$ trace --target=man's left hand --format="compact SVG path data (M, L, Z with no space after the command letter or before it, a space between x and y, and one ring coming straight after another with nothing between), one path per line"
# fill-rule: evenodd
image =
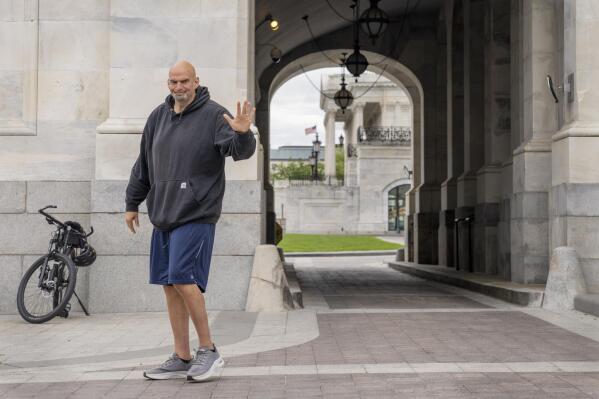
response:
M235 118L233 119L226 114L222 115L234 131L238 133L243 134L249 131L255 112L255 108L252 107L250 102L244 100L243 109L242 109L240 104L241 103L237 102L237 112Z

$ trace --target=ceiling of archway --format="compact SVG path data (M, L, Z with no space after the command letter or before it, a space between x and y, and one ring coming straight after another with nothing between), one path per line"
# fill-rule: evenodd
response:
M262 25L256 33L256 75L260 76L263 70L271 64L270 53L270 47L259 45L265 43L272 43L282 50L283 54L304 43L311 41L311 36L302 19L303 15L309 15L309 19L312 30L316 38L349 26L349 22L339 17L329 6L325 0L256 0L255 7L255 24L259 24L269 13L280 22L280 29L273 33L266 24ZM383 10L393 19L397 19L403 15L408 5L409 13L426 13L435 12L443 4L443 0L381 0L378 7ZM352 0L329 0L337 12L349 19L351 15L350 7ZM347 43L340 43L340 47L350 48L352 41L350 37ZM368 1L362 0L361 9L365 10L369 5ZM396 25L391 25L391 29Z

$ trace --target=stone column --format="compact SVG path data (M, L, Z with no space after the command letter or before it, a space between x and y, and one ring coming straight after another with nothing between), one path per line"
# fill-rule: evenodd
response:
M454 0L445 2L445 13L447 49L446 53L447 71L447 88L446 92L447 104L447 176L441 187L441 210L439 216L439 263L451 267L455 266L455 254L454 250L455 240L454 234L455 230L454 224L455 212L457 205L457 178L463 170L463 114L464 101L463 94L463 25L462 0Z
M357 159L355 155L357 143L357 128L362 125L363 105L354 103L351 109L351 119L346 121L346 135L344 145L345 162L344 177L344 185L347 187L353 187L357 186Z
M522 50L519 61L522 92L521 143L514 152L513 167L513 199L511 205L511 281L523 283L542 283L546 281L549 261L548 194L551 184L551 136L557 131L556 120L556 108L552 98L547 92L546 75L556 76L556 21L555 0L527 0L520 3L520 27L522 42Z
M363 117L364 103L358 103L353 105L352 112L352 120L351 127L352 125L351 134L351 139L350 144L355 145L359 142L358 135L358 129L363 126L364 122Z
M521 75L522 34L520 0L510 0L510 31L509 47L510 67L509 98L510 108L509 112L510 128L508 144L509 153L501 165L501 188L497 229L497 274L507 280L511 280L511 215L513 195L513 153L519 146L523 136L522 124L521 119L523 110L522 105L523 91Z
M599 36L599 18L595 1L562 2L558 23L560 30L559 73L555 79L557 85L571 84L559 93L560 102L556 107L560 112L562 126L558 133L552 137L552 173L550 209L551 227L551 249L560 246L573 247L576 251L585 277L587 290L592 293L599 292L599 211L597 204L599 197L599 164L596 157L599 151L599 66L596 62L599 52L596 41Z
M343 182L344 186L348 186L348 176L349 165L350 161L348 155L348 149L349 143L352 127L352 122L350 118L345 120L343 128L344 133L343 135L344 139L342 148L344 160L344 165L343 172L344 170Z
M443 90L439 90L436 69L438 60L435 56L430 67L432 73L421 79L424 93L430 93L424 96L424 133L421 137L420 146L420 168L414 167L414 173L420 175L419 182L414 178L415 210L413 218L413 230L414 262L421 264L438 264L438 242L439 212L441 208L440 189L441 178L438 171L444 169L445 162L444 154L439 152L438 143L443 140L439 136L439 122L436 115L439 106L438 101L438 96L446 94ZM431 48L425 51L438 52L437 43L432 43Z
M276 240L276 223L275 200L274 188L270 182L270 162L263 162L262 167L263 185L265 201L265 215L263 215L263 220L265 224L265 242L274 245ZM259 97L260 99L256 105L255 125L260 127L260 140L263 150L263 160L270 160L270 114L269 110L270 100L270 93L266 90L262 89Z
M473 216L477 198L476 185L476 173L483 163L484 149L483 145L485 113L484 108L484 11L485 5L482 0L463 0L464 33L464 124L463 145L464 149L463 170L457 181L457 206L455 216L459 221L456 229L458 236L459 266L460 270L481 271L472 259L475 251L474 246L474 233Z
M336 180L335 167L335 120L336 110L327 110L324 118L325 132L325 138L324 142L325 148L325 168L324 173L326 182L331 183Z
M439 182L439 201L441 193L441 183L447 179L447 131L448 133L447 92L447 26L444 13L438 22L437 31L437 59L435 71L436 77L436 87L435 114L434 119L436 123L435 131L436 141L435 155L436 161L436 181ZM437 211L434 217L438 222L437 241L438 255L438 263L442 265L446 265L447 253L447 226L443 220L439 220L439 216L444 211ZM411 125L411 121L408 115L408 118L402 117L399 125ZM398 104L398 108L406 109L406 105Z
M502 198L503 184L501 176L504 162L511 160L510 133L510 78L510 37L510 0L494 0L488 3L485 20L485 95L484 158L485 164L478 172L478 198L475 215L475 264L479 267L478 271L493 274L498 273L498 239L504 239L498 236L497 228L500 214L499 204ZM510 278L503 263L499 275L505 278Z
M347 159L347 155L348 139L349 136L351 131L351 120L346 120L343 125L343 149L344 159Z

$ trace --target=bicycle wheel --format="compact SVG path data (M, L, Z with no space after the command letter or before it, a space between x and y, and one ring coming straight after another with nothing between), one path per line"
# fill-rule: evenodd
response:
M27 321L31 323L43 323L52 319L62 311L68 303L75 290L77 269L71 259L61 254L55 253L38 258L25 273L20 283L17 296L17 305L20 315ZM46 257L48 261L48 267L44 268Z

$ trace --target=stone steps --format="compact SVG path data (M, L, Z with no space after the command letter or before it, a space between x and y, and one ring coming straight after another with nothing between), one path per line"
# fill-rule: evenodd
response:
M303 308L303 301L302 292L293 263L283 261L284 270L293 302L296 309L300 309Z

